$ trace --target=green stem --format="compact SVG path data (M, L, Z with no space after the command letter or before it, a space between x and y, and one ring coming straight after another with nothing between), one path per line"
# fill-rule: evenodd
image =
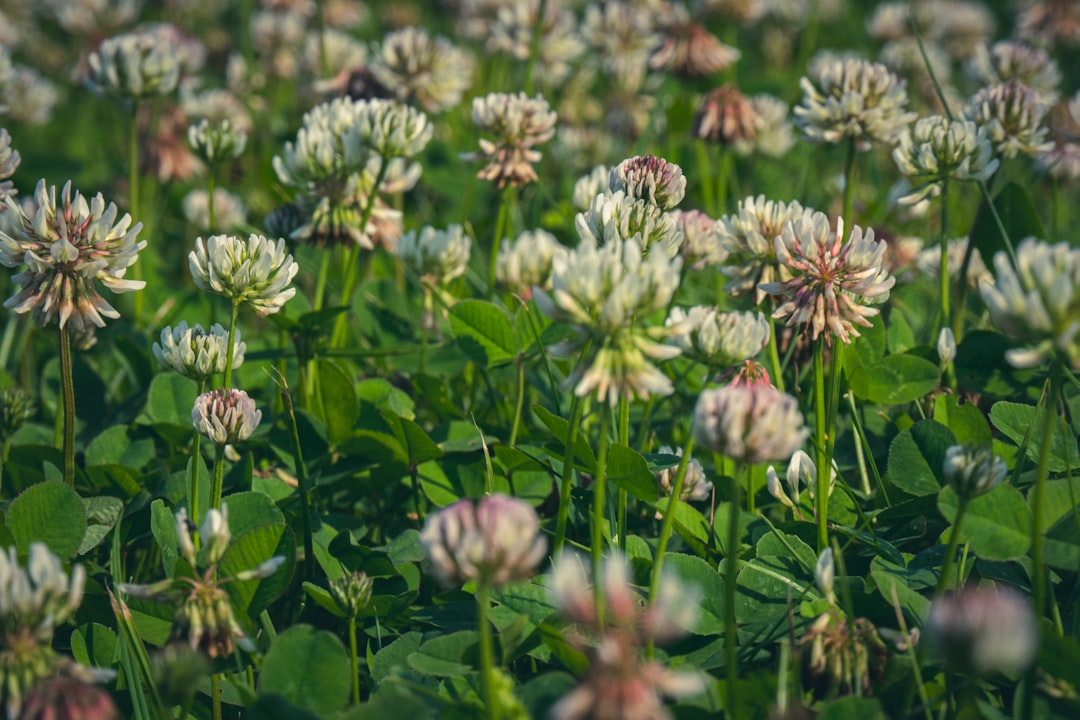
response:
M698 169L697 174L701 181L701 188L703 203L709 216L716 217L716 209L713 205L715 196L712 171L712 164L709 157L709 149L704 140L699 139L695 141L695 146Z
M357 245L353 253L347 253L347 261L345 266L341 297L341 304L347 306L351 305L351 299L357 280L357 262L361 248ZM384 179L390 163L384 160L380 164L377 174L366 201L359 223L360 232L364 232L371 217L381 184ZM338 348L343 345L347 331L347 313L343 313L337 316L331 338L331 348Z
M850 137L848 141L844 172L844 178L845 182L843 192L843 213L842 217L849 228L854 224L852 216L853 192L854 186L853 179L855 158L856 154L856 142L854 137Z
M565 544L568 519L570 494L572 485L575 447L584 404L581 398L575 394L572 399L568 432L564 453L556 530L553 553L555 557L559 556Z
M360 703L359 663L356 628L356 618L350 616L348 620L348 630L351 668L352 690L353 703Z
M493 298L495 293L497 260L507 219L511 186L507 186L501 193L498 211L495 225L491 251L489 261L489 270L487 294L488 299Z
M426 358L429 341L429 321L433 321L434 317L433 298L433 290L424 282L422 293L422 313L420 321L420 346L418 358L418 374L424 374L426 367Z
M1052 444L1055 417L1061 392L1062 380L1062 361L1055 357L1050 373L1050 383L1043 412L1042 433L1036 479L1032 492L1033 517L1032 530L1032 557L1034 568L1034 600L1036 613L1041 619L1045 614L1047 598L1046 584L1047 578L1044 555L1045 509L1045 490L1049 473L1049 462Z
M211 490L210 509L219 509L222 501L223 489L224 463L224 445L217 445L215 455L215 467L213 480Z
M199 481L201 458L201 441L202 435L199 431L195 431L192 447L192 455L191 460L192 464L191 483L187 500L189 516L196 530L193 536L196 549L200 547L200 538L198 532L200 526L200 516ZM198 386L198 395L205 393L206 380L200 380Z
M839 341L834 344L830 364L830 373L828 393L829 401L827 406L826 427L828 431L826 435L826 459L831 478L837 433L836 428L836 421L839 407L840 379L842 364L842 357L845 345Z
M213 235L216 228L215 199L215 177L214 168L212 165L208 170L208 232Z
M728 177L731 171L732 154L725 147L721 146L719 152L719 167L717 179L717 189L716 212L717 216L722 215L726 209L727 197Z
M691 432L684 446L664 515L657 547L657 552L650 579L649 594L649 606L653 605L657 598L667 545L671 536L676 505L681 496L684 482L694 445L694 436ZM653 651L653 646L651 642L646 650L651 658Z
M525 391L525 371L524 362L519 359L517 371L517 392L514 416L509 441L509 445L512 447L516 445L520 424L524 401Z
M950 531L950 537L943 562L939 579L935 589L935 598L942 596L948 584L948 578L951 572L960 538L961 527L968 503L967 499L958 497L957 515ZM961 578L957 577L958 584Z
M135 99L132 104L132 113L129 134L129 210L134 222L138 222L139 212L139 187L138 154L139 137L138 130L138 115L141 101ZM143 293L135 293L134 302L134 316L136 320L141 319L143 307ZM137 263L131 267L133 279L137 281L142 279L141 265Z
M603 537L602 527L606 520L605 507L607 458L610 441L609 437L611 408L607 402L602 402L601 413L599 447L597 459L597 468L593 483L594 493L592 521L591 549L597 624L602 630L605 626L604 597L601 568L602 563Z
M301 507L301 524L303 535L305 553L304 558L304 578L309 581L315 578L315 557L313 547L313 531L311 517L310 485L302 450L295 412L289 389L283 378L279 376L279 393L285 410L289 425L291 442Z
M624 488L618 487L617 493L616 533L618 547L625 553L626 545L628 493ZM619 406L618 443L624 446L629 446L629 436L630 402L624 398L620 398Z
M940 280L939 284L940 300L940 323L938 327L939 333L942 328L950 327L950 306L949 302L950 286L950 270L948 260L947 220L948 214L948 177L942 180L940 244L941 254L939 269Z
M727 717L738 719L737 691L738 667L737 621L735 611L735 601L738 570L738 544L739 538L740 500L739 496L744 475L749 468L741 463L736 463L732 481L733 493L729 508L729 524L725 550L725 641L727 669L726 700Z
M62 443L63 457L63 472L64 482L70 487L74 487L75 471L75 403L70 335L66 327L60 327L60 354L63 414L63 439Z
M331 255L335 252L327 248L323 248L322 253L319 270L316 280L313 303L313 310L318 310L322 309L324 302L327 279L331 262Z
M220 685L221 677L221 673L212 673L211 678L212 716L213 720L221 720L222 716L222 704L221 689Z
M815 427L815 439L817 467L817 483L815 495L818 536L818 552L822 552L828 545L828 537L827 522L829 469L826 464L826 410L824 368L823 360L825 340L825 336L821 336L814 342L814 378L815 384L814 397L816 426Z
M240 302L239 300L233 299L231 303L231 310L229 330L228 334L226 362L223 381L223 389L229 389L232 378L234 354L235 335Z
M489 720L497 720L500 714L495 695L494 678L494 656L491 626L488 621L487 614L490 602L489 597L489 591L485 583L479 583L476 592L476 599L478 606L478 623L480 646L482 696Z
M770 318L770 334L768 344L768 352L772 376L771 379L774 386L781 392L785 392L782 374L782 368L779 356L776 330L779 326L778 323Z

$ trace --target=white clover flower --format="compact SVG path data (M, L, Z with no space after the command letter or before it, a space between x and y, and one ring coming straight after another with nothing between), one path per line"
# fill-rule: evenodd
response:
M679 500L699 502L709 499L713 486L707 478L704 468L696 458L691 458L688 462L684 475L682 488ZM656 475L661 491L666 496L671 496L679 467L675 465L658 471ZM683 455L683 448L673 449L666 445L659 448L658 454L674 455L681 459ZM658 519L662 516L658 511L657 515Z
M661 41L649 58L649 68L663 70L690 77L708 77L724 71L741 58L741 51L722 42L699 21L691 17L689 9L683 3L665 3L658 6L656 13L657 32L661 37Z
M602 193L594 197L589 210L578 214L575 219L575 226L582 239L589 239L597 243L606 245L615 241L636 238L645 252L657 246L670 256L678 254L684 238L673 217L648 200L631 198L622 190L615 192Z
M934 244L918 251L915 259L915 263L920 273L928 278L937 280L940 272L941 244ZM969 286L978 289L985 283L992 283L994 278L983 261L979 250L974 248L969 262L967 278ZM949 274L958 274L968 247L969 241L967 237L948 239L947 246L947 258Z
M738 146L745 149L752 148L764 121L757 114L754 104L749 101L734 84L726 83L705 95L694 115L691 132L692 136L713 144Z
M836 597L834 588L835 578L835 566L833 556L832 548L826 547L820 553L815 566L815 581L821 591L823 596L831 606L836 604Z
M472 116L474 122L481 130L492 134L495 140L479 139L481 152L461 154L463 159L488 163L477 174L478 178L493 182L499 189L508 185L519 187L539 179L533 166L543 156L535 147L554 137L557 115L542 96L528 97L523 93L514 94L492 93L482 97L474 98Z
M673 210L668 215L675 223L676 227L682 234L684 239L680 251L686 265L694 270L722 265L726 260L729 254L722 244L717 222L700 211L694 210L685 211Z
M980 290L994 323L1007 335L1030 346L1007 351L1006 357L1013 366L1023 368L1036 366L1056 353L1066 358L1074 369L1080 368L1080 250L1070 247L1067 243L1051 244L1028 237L1016 249L1016 268L1005 253L1000 251L995 257L996 281L982 286Z
M107 29L127 25L136 20L141 8L142 0L45 0L42 4L52 14L63 28L74 35L85 37L99 35Z
M699 398L695 410L693 426L696 440L703 447L747 464L787 460L798 450L809 434L795 398L770 386L754 385L733 385L704 391Z
M30 66L16 65L12 76L3 95L0 95L0 105L7 105L6 114L17 122L30 125L39 125L49 122L52 118L53 110L60 97L56 84L44 76L36 69Z
M363 146L354 130L357 118L356 103L348 98L338 98L317 106L304 115L303 122L294 142L285 142L284 156L274 156L273 163L275 173L284 185L305 190L322 190L324 185L339 186L348 182L349 176L363 168L369 160L369 150Z
M867 149L871 142L892 143L908 123L915 119L915 113L905 111L908 102L905 83L882 64L859 59L849 59L825 63L813 80L804 76L800 83L804 93L803 102L794 109L796 123L809 141L820 143L838 143L847 138L853 138L861 149Z
M430 112L442 112L458 105L471 84L474 64L471 56L441 36L433 38L420 28L407 27L386 36L381 44L374 51L368 66L376 80L391 91L399 100L410 103L415 102Z
M748 98L750 115L753 119L755 130L751 137L737 137L733 140L732 147L739 156L747 156L757 153L771 157L782 157L794 146L793 124L789 120L789 105L773 95L757 94Z
M85 581L85 571L81 565L74 565L70 576L64 572L61 560L41 542L30 543L26 569L19 565L16 547L9 547L6 553L0 551L0 633L7 647L14 636L29 634L38 643L47 645L51 642L55 628L74 615L82 601Z
M575 184L572 196L572 204L578 211L588 211L596 196L608 192L610 171L607 166L602 164L594 167L592 171L578 179Z
M540 532L539 519L533 507L519 499L496 493L475 502L471 499L460 500L428 516L420 538L430 570L444 586L455 586L471 580L487 587L496 587L530 577L546 554L547 542Z
M372 99L355 101L353 106L356 117L354 129L361 144L377 153L384 159L414 157L421 152L431 139L434 129L424 113L410 106L389 100Z
M764 194L739 201L736 213L722 217L717 224L721 244L729 255L725 266L721 267L721 272L730 279L724 290L738 297L753 292L755 305L760 305L768 294L760 288L762 284L780 282L790 279L790 272L777 260L775 242L789 222L812 216L813 210L803 207L797 200L787 203L765 199Z
M619 0L604 2L590 2L585 8L580 27L582 36L593 51L592 55L601 65L601 70L613 74L616 86L623 88L640 88L646 75L648 59L662 40L656 30L652 12L647 6Z
M367 47L353 35L332 27L327 27L322 31L321 40L318 33L310 33L305 40L303 54L305 64L310 75L317 77L334 77L340 73L347 72L364 65L367 59ZM326 63L324 68L322 58L324 51Z
M235 388L228 388L204 393L196 397L191 416L194 429L217 445L222 446L248 439L260 423L262 415L246 392Z
M147 241L136 241L143 224L133 224L127 213L117 221L118 211L115 204L106 205L100 192L88 202L77 190L72 198L70 181L64 186L58 204L55 186L48 188L43 178L38 184L34 196L35 212L31 218L19 207L9 203L0 232L0 263L7 267L27 266L12 279L23 287L21 291L5 302L4 306L18 313L30 312L44 326L56 315L63 329L70 320L77 331L85 330L91 325L104 328L104 318L119 319L119 314L98 292L97 281L116 294L143 289L145 282L124 279L127 270L136 260Z
M229 229L239 228L246 223L247 209L241 199L223 188L214 188L215 223L218 228ZM209 212L209 192L203 188L189 192L182 201L182 211L185 219L201 231L211 231Z
M981 673L1002 672L1012 674L1022 674L1036 658L1039 644L1039 626L1036 614L1027 598L1016 591L1002 587L997 589L987 588L969 588L959 593L936 598L929 609L927 633L932 643L943 650L949 662L963 669L972 669Z
M946 482L954 489L961 500L966 501L988 492L1004 481L1008 473L1008 469L1004 461L993 452L993 448L988 445L980 446L968 444L950 446L946 451L943 467Z
M251 40L263 64L273 75L283 78L296 76L298 69L298 62L304 38L307 34L308 18L302 10L285 6L267 9L260 9L251 15L250 28Z
M952 363L955 358L957 350L957 346L955 336L951 328L947 327L943 327L940 331L936 347L939 358L939 361L942 366L947 366Z
M1047 131L1042 122L1049 109L1033 90L1015 79L1004 83L983 88L970 97L963 111L964 117L985 128L995 153L1009 159L1022 152L1032 157L1052 150L1053 144L1046 139Z
M181 87L181 107L185 116L192 120L208 119L212 124L228 120L237 132L249 133L253 126L251 115L247 108L232 91L221 89L209 89L196 93Z
M251 234L247 240L231 235L212 235L204 242L202 237L197 238L196 249L189 254L189 266L195 284L200 288L226 297L238 303L247 301L259 315L266 315L278 312L287 301L295 295L296 289L289 286L299 269L291 254L287 254L284 240L273 241L261 235Z
M987 181L998 168L999 160L994 156L986 127L977 127L973 121L950 120L940 115L918 119L912 128L905 128L893 153L893 157L900 171L921 184L898 202L909 205L940 193L942 183L948 180Z
M763 314L755 312L720 312L715 307L695 306L685 312L680 308L673 308L666 322L666 326L677 329L678 333L668 341L679 347L683 355L714 369L732 367L757 356L768 343L771 330L769 321Z
M8 199L13 197L17 192L9 178L14 174L21 161L20 153L12 147L10 135L5 128L0 128L0 212L3 212L3 206Z
M1049 117L1050 133L1053 140L1053 147L1037 156L1036 165L1038 170L1055 178L1067 181L1074 181L1080 177L1080 105L1080 93L1077 93L1070 102L1060 101L1051 108Z
M526 298L531 296L531 288L534 286L550 290L552 265L556 256L565 256L570 251L564 246L548 231L539 230L523 232L513 243L502 243L496 264L496 278L499 283L523 294Z
M570 323L576 332L576 338L552 347L552 352L561 356L575 356L587 343L590 351L567 381L580 397L595 392L598 399L615 405L620 397L629 398L672 394L672 382L649 361L671 358L679 354L678 348L658 342L672 333L665 327L644 327L647 318L667 305L679 285L682 258L670 256L659 244L644 253L638 236L625 239L614 237L601 246L590 236L583 236L578 246L565 256L555 258L552 267L552 291L537 291L535 297L543 312L556 320Z
M462 225L449 225L444 231L425 225L421 230L406 233L399 238L396 253L406 267L416 274L421 280L440 288L464 274L467 268L471 250L471 237L465 233Z
M532 49L533 37L538 25L540 34L538 61L543 71L537 74L544 82L559 87L572 70L571 63L583 53L585 46L577 31L577 21L572 10L556 2L544 2L544 17L539 19L541 0L522 0L518 2L500 3L494 8L495 16L484 29L483 35L487 37L487 46L490 50L507 53L519 60L528 60Z
M152 349L155 356L164 369L170 369L198 381L206 380L215 374L224 373L228 356L228 332L219 324L215 324L207 331L197 324L190 328L184 320L175 327L165 327L160 333L160 343L154 343ZM232 368L238 368L243 362L247 345L241 341L238 329L234 339Z
M222 503L220 510L213 508L208 509L200 533L200 539L206 549L206 561L211 564L215 564L220 561L231 539L231 535L228 523L227 503Z
M969 69L980 85L986 86L1005 83L1011 80L1017 80L1035 91L1043 103L1051 105L1058 99L1058 89L1061 83L1061 73L1057 63L1044 49L1028 46L1019 42L1008 40L996 42L993 46L980 45L977 49L975 55L969 62Z
M828 218L821 212L786 224L782 235L774 241L778 260L793 275L789 281L763 284L761 290L786 298L773 314L774 319L786 320L788 327L809 323L814 341L827 329L847 345L859 335L854 325L871 326L868 318L879 314L880 309L870 306L885 302L895 281L883 262L887 244L883 241L875 241L873 230L854 226L845 242L843 219L838 217L836 231L832 230Z
M800 488L805 485L810 500L814 500L816 492L817 474L816 462L805 452L799 449L793 454L788 462L786 473L786 482L793 504L789 506L796 510L800 502L801 495ZM838 468L834 458L830 474L827 495L831 497L838 474Z
M685 196L686 180L681 168L677 165L655 156L636 156L624 160L610 170L609 188L612 193L623 191L629 198L646 200L663 210L671 210L677 206Z
M91 84L104 94L116 97L140 98L171 93L177 86L180 74L180 59L176 46L166 42L156 34L148 32L138 32L118 35L105 40L89 58Z
M212 122L204 117L196 124L189 127L187 135L189 145L197 156L212 166L239 157L246 145L247 134L228 119Z

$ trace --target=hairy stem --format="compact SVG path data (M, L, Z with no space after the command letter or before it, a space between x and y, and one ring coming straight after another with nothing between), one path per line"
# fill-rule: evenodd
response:
M66 327L60 327L60 356L63 412L63 439L62 443L63 457L63 474L64 482L70 487L74 487L75 471L75 403L70 335Z

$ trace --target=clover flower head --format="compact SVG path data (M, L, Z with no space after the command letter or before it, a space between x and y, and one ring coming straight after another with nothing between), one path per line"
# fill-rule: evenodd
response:
M161 332L160 343L154 343L152 349L155 356L164 369L170 369L198 381L209 379L213 374L224 373L228 356L228 332L219 324L213 324L208 332L200 324L190 327L182 320L177 326L164 328ZM232 366L234 370L243 363L246 346L241 340L238 329L234 340Z
M754 104L747 99L735 85L729 83L714 89L705 95L695 114L691 132L693 136L710 143L725 145L746 145L754 143L762 123Z
M36 414L37 409L30 394L21 388L10 387L0 390L0 440L9 439L28 420Z
M1050 134L1054 144L1051 148L1037 156L1036 161L1037 169L1055 178L1067 181L1074 181L1080 177L1080 120L1080 92L1070 102L1060 101L1051 108L1049 118Z
M596 195L587 211L577 215L575 219L576 229L582 239L589 239L599 244L608 244L618 240L636 238L646 252L657 246L670 256L678 254L684 238L674 219L659 206L645 199L635 198L620 190Z
M223 89L209 89L198 92L181 89L181 107L185 116L193 120L208 119L212 125L228 120L235 132L247 134L252 130L253 122L249 110L233 92Z
M354 130L358 135L361 143L386 159L395 158L413 158L422 151L433 135L433 127L424 113L410 106L391 100L373 99L354 101L354 110L356 117Z
M322 31L322 37L315 33L309 34L304 43L303 55L305 64L311 76L318 77L333 77L341 73L346 73L365 64L367 57L367 48L363 43L352 35L337 28L327 27ZM325 73L322 59L325 54Z
M652 10L646 6L621 0L606 2L591 2L586 5L580 27L581 35L593 52L592 56L599 60L603 69L613 74L616 86L623 88L640 88L647 70L647 64L652 53L662 40L656 30Z
M1066 243L1051 244L1028 237L1016 249L1016 264L1015 269L1004 251L995 256L996 281L982 285L980 291L994 322L1006 335L1025 343L1028 347L1009 350L1005 357L1015 368L1035 367L1056 353L1066 358L1073 368L1080 368L1080 252Z
M306 13L300 8L286 6L262 8L251 15L250 26L251 41L267 71L278 77L291 77L296 75L304 38L307 33L308 18Z
M531 296L533 286L550 290L552 266L556 256L565 256L569 251L552 234L543 230L525 231L513 243L505 243L501 246L496 265L496 278L499 283L521 293L527 298Z
M704 468L696 458L690 458L684 475L682 488L679 500L700 502L708 499L713 488L712 484L707 478ZM670 496L672 492L678 469L676 465L659 470L656 475L661 491L663 495ZM662 455L674 455L681 459L683 455L683 448L673 449L669 446L661 446L657 452ZM661 515L657 512L658 520Z
M706 267L722 265L728 257L728 253L722 245L717 222L700 211L696 210L683 211L673 210L668 214L684 237L680 252L685 262L692 270L701 270Z
M1011 158L1022 152L1030 156L1036 156L1052 149L1053 144L1046 139L1047 130L1042 123L1049 109L1036 92L1018 80L1011 80L1004 83L985 87L970 97L963 111L964 117L985 128L995 154Z
M465 233L463 226L454 224L442 230L426 225L418 231L411 231L401 236L397 244L396 253L406 267L416 274L420 279L440 288L466 272L471 250L471 237Z
M9 178L14 174L21 161L21 157L18 151L11 146L11 137L6 129L0 127L0 212L3 212L3 206L6 200L15 196L17 192Z
M807 685L818 698L832 691L851 695L857 686L863 694L868 693L883 677L890 650L871 621L865 618L850 619L833 602L827 610L816 618L800 640L800 645L810 646L804 653L803 672ZM899 643L908 647L917 637L917 630L910 635L900 638Z
M681 168L677 165L655 156L636 156L623 161L610 170L609 189L613 192L624 191L629 198L647 200L663 210L670 210L676 207L685 196L686 180Z
M577 21L573 11L559 3L542 3L538 0L523 0L515 3L499 3L495 9L495 16L482 33L487 36L487 47L492 50L507 53L520 60L528 60L532 49L534 32L540 32L538 60L543 71L538 75L546 82L558 87L572 71L572 62L582 55L585 46L577 30ZM545 8L544 15L540 17L541 7Z
M740 59L741 53L736 49L722 42L699 22L692 19L686 6L680 3L670 3L659 6L657 30L663 39L649 58L649 67L664 70L689 77L708 77L723 71Z
M575 184L572 196L572 204L578 211L587 211L591 206L594 198L598 195L609 191L609 183L610 171L607 165L596 165L588 174L579 177Z
M176 46L165 41L154 32L135 32L122 34L106 39L89 58L90 72L89 81L98 91L110 96L124 98L140 98L171 93L178 85L180 74L180 59Z
M972 669L979 673L1002 672L1012 674L1022 673L1034 660L1037 654L1039 630L1035 612L1026 598L1016 591L1002 587L998 588L968 588L957 594L943 596L934 600L929 610L927 633L932 644L943 652L950 664L963 669Z
M797 200L787 203L765 199L764 194L739 201L736 213L722 217L717 224L721 244L728 254L727 263L720 271L730 279L724 289L737 297L753 292L755 305L760 305L768 294L760 288L762 284L784 281L792 277L786 267L778 262L774 240L780 236L788 222L811 216L814 211L803 207Z
M767 344L770 336L771 328L769 321L763 314L755 312L721 312L714 307L704 306L694 306L687 312L679 308L673 308L666 322L666 326L677 329L678 333L669 340L681 349L683 355L714 369L733 367L757 356Z
M929 278L937 280L940 272L941 244L933 244L918 251L914 261L920 273ZM974 248L968 265L967 278L970 286L977 289L986 283L993 283L994 277L987 268L978 249ZM964 258L967 252L969 241L967 237L948 239L947 244L947 261L950 274L959 273Z
M1045 104L1052 105L1057 99L1062 76L1058 64L1045 49L1030 46L1011 40L1002 40L989 47L981 44L969 64L972 73L981 85L990 85L1006 83L1011 80L1017 80L1033 90Z
M823 595L830 605L836 605L836 597L834 588L835 576L835 566L833 556L832 548L826 547L819 555L815 567L815 581Z
M0 107L7 105L6 114L15 121L29 125L41 125L51 120L54 107L60 98L57 86L34 67L23 65L15 65L12 76L0 101Z
M1052 47L1057 45L1074 47L1080 43L1080 8L1069 2L1060 2L1052 0L1027 4L1017 13L1014 33L1016 37L1039 46Z
M369 153L356 131L357 119L357 102L348 98L336 98L310 109L305 115L294 142L286 142L283 156L274 156L273 167L281 182L296 189L326 191L327 184L338 190L346 184L350 175L362 169L368 161Z
M258 314L265 316L278 312L295 293L295 288L289 286L299 269L291 254L286 253L284 240L273 241L261 235L251 234L247 240L231 235L211 235L205 241L200 236L196 242L196 249L189 254L189 265L194 282L200 289L210 291L228 298L237 303L248 302Z
M905 83L884 65L861 59L847 59L824 62L813 80L805 76L800 83L804 93L802 103L794 109L797 124L807 140L817 143L838 143L847 138L853 138L860 149L868 149L871 142L892 143L901 132L915 117L914 113L906 111L908 100Z
M681 258L670 256L662 246L655 246L644 254L637 236L626 239L614 237L601 247L588 235L570 252L552 261L552 291L537 290L535 297L542 310L553 319L570 323L577 334L574 338L553 347L551 352L563 356L574 356L588 343L590 350L567 381L579 397L595 392L598 399L615 405L618 399L670 394L674 390L670 380L650 362L670 358L679 354L678 348L659 342L672 333L668 328L643 326L644 319L666 306L680 283Z
M519 187L538 179L533 164L539 161L543 155L534 148L554 137L557 115L540 94L531 99L523 93L514 94L492 93L482 97L474 98L472 115L474 123L482 130L493 135L495 140L480 138L480 152L462 154L463 159L488 162L479 172L477 177L494 183L499 189L508 185Z
M247 138L246 132L235 126L228 118L215 122L203 118L196 124L189 127L187 136L189 144L196 155L212 166L238 157L243 152Z
M770 386L750 385L733 386L704 390L699 398L694 415L694 431L697 442L706 449L726 455L740 462L752 463L787 460L798 450L809 434L795 398Z
M197 397L192 410L192 422L195 429L216 444L222 446L248 439L261 421L262 414L245 391L234 388L228 388L204 393Z
M387 35L380 46L374 50L369 67L376 80L391 91L400 101L418 104L429 112L442 112L458 105L471 84L474 64L471 56L442 37L432 37L420 28L407 27Z
M373 579L363 572L359 571L352 571L330 581L329 590L331 596L341 612L348 618L356 619L367 607L371 600L373 589Z
M223 188L217 187L214 190L215 224L218 228L229 229L237 228L245 224L247 210L242 200L237 196ZM181 205L184 218L198 229L202 231L210 231L209 194L206 189L196 189L188 193L184 198Z
M4 103L7 97L8 87L12 79L14 72L14 67L10 55L10 50L4 44L0 44L0 99L0 112L7 112L9 109Z
M965 444L951 446L946 451L943 467L945 479L956 492L957 496L965 501L986 493L1004 481L1009 471L1004 461L994 453L992 447Z
M429 516L420 536L429 568L444 586L455 586L471 580L488 587L497 587L530 577L546 553L547 542L539 531L539 519L533 507L519 499L496 493L475 502L471 499L460 500Z
M780 157L786 154L794 145L793 125L789 119L789 105L776 97L766 94L758 94L749 97L750 114L754 122L755 130L750 137L736 137L731 145L739 156L748 156L756 153L771 157Z
M770 494L785 506L793 510L796 516L801 518L801 488L805 486L811 502L815 499L817 476L816 464L804 450L797 450L788 461L784 486L772 465L767 468L767 488ZM834 459L830 472L827 496L831 497L838 474L838 468Z
M900 204L911 205L938 194L943 183L948 180L987 181L998 167L999 160L994 157L986 126L980 127L970 120L950 120L940 115L918 119L913 127L905 128L893 153L893 157L901 172L921 183L910 193L899 200Z
M872 306L886 301L895 282L884 263L884 257L887 247L885 241L875 241L873 230L854 226L845 242L843 219L838 217L836 231L832 230L828 218L821 212L786 225L783 234L774 241L778 260L793 275L789 281L764 284L761 289L786 299L773 314L773 318L785 320L788 327L809 323L813 340L817 339L826 329L846 344L859 335L854 325L871 326L869 319L881 311Z
M118 318L119 314L98 292L97 282L116 294L143 289L145 282L124 279L127 270L136 260L147 241L136 241L143 224L134 224L127 213L117 221L118 211L114 203L107 205L100 192L89 201L77 190L72 198L70 181L64 186L58 203L55 185L49 189L42 178L35 191L33 216L29 216L20 208L9 203L3 224L0 228L0 264L9 267L25 265L26 269L12 278L23 288L3 305L19 313L33 312L34 318L44 325L57 315L61 329L70 321L77 331L91 326L104 327L104 318Z

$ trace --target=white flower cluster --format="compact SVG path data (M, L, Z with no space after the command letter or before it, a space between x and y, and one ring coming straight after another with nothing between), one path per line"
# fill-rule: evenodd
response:
M668 341L680 348L684 356L701 363L712 369L732 367L757 356L768 343L771 331L771 324L763 314L754 312L720 312L716 307L694 306L687 312L679 308L673 308L666 324L679 332Z
M188 142L195 154L211 166L236 158L243 152L247 139L247 133L227 118L213 122L204 117L196 124L188 128Z
M471 251L471 238L465 232L461 225L451 225L443 231L430 226L425 226L420 230L407 232L398 240L396 253L403 263L423 281L431 284L437 288L441 288L454 279L464 274L467 267Z
M222 446L248 439L260 423L262 415L246 392L235 388L228 388L204 393L196 398L191 415L193 428L217 445Z
M118 35L105 40L89 58L90 72L90 82L102 93L110 96L140 98L171 93L178 85L180 74L180 59L176 46L166 42L154 32L138 32Z
M213 194L215 211L215 224L218 229L238 229L246 222L247 210L242 199L222 187L216 187ZM188 193L184 198L181 205L184 218L199 230L204 232L214 230L211 227L209 209L209 192L205 189L196 189Z
M905 128L893 153L893 157L900 171L921 184L898 201L902 204L910 205L939 194L942 183L948 180L987 181L998 167L999 161L994 156L986 127L977 127L973 121L953 120L936 115L919 119L912 128Z
M793 124L789 121L789 105L775 96L764 94L757 94L748 98L749 107L754 119L755 131L751 138L735 137L731 146L739 156L747 156L757 153L771 157L782 157L794 146Z
M1008 468L1004 461L994 453L993 448L988 445L980 446L966 444L950 446L946 451L943 467L943 472L946 480L963 502L988 492L1004 481L1008 473Z
M722 246L718 222L697 210L682 211L673 209L669 214L677 229L684 236L680 251L685 263L693 270L701 270L707 267L721 266L728 258L728 251Z
M0 212L3 212L3 206L8 198L13 197L17 192L9 179L15 172L21 161L20 153L12 147L10 135L5 128L0 128Z
M756 197L748 197L740 201L736 213L721 218L717 226L722 246L729 255L726 263L720 270L730 279L724 290L738 296L753 292L755 305L760 305L768 294L760 288L760 284L786 281L791 277L790 273L776 258L775 241L788 223L812 216L813 210L803 207L797 200L787 203L765 199L764 194Z
M576 215L575 223L579 236L599 244L606 244L621 240L636 239L645 252L657 247L670 256L678 254L684 238L673 216L665 212L662 208L646 199L633 198L621 191L596 194L588 211Z
M704 468L697 459L691 457L687 464L680 496L680 500L700 502L708 499L713 488L712 484L707 478ZM671 495L679 466L675 465L659 471L656 475L662 493L667 496ZM683 455L683 448L673 449L669 446L661 446L656 452L662 455L673 455L681 459ZM657 512L658 520L661 514Z
M539 230L523 232L513 243L505 243L501 246L496 265L496 279L502 284L530 296L532 286L550 290L552 266L556 256L564 257L569 251L550 232Z
M798 450L809 434L795 398L770 386L754 385L732 385L725 387L705 390L699 398L695 410L693 427L697 442L703 447L748 464L752 463L787 460Z
M577 21L573 11L557 2L542 3L538 0L522 0L510 3L499 3L495 10L495 16L490 24L485 23L484 34L488 37L487 46L490 50L505 52L520 60L527 60L532 49L534 33L539 29L540 34L538 60L542 69L539 75L545 82L555 86L560 86L570 73L573 61L581 55L586 47L577 32ZM539 18L541 5L544 9L544 16Z
M1061 83L1061 73L1057 63L1044 49L1033 47L1012 40L1003 40L988 48L984 45L979 46L969 65L972 73L981 85L1001 84L1013 80L1017 80L1034 90L1045 104L1052 105L1058 99L1058 89Z
M198 287L224 296L237 303L247 302L262 316L278 312L287 301L295 295L296 289L289 286L300 268L286 250L284 240L273 241L261 235L251 234L247 240L231 235L212 235L204 241L202 237L197 238L196 249L189 254L189 265L194 282Z
M610 171L609 182L609 190L614 193L623 192L630 198L645 200L663 210L672 210L685 198L686 179L680 166L655 156L636 156L622 161Z
M197 324L190 328L184 320L176 326L163 328L160 335L160 343L153 343L152 352L164 369L170 369L199 382L225 371L228 354L228 332L219 324L215 324L207 331ZM236 370L243 362L247 345L241 341L238 329L234 337L232 368Z
M432 37L420 28L407 27L387 35L380 46L375 50L369 64L369 68L377 81L390 90L402 102L416 102L429 112L442 112L458 105L471 84L474 64L470 55L452 44L444 37Z
M51 643L54 629L74 614L82 600L86 574L81 564L74 566L70 576L64 572L61 560L42 543L36 542L30 544L27 568L20 566L15 546L9 547L6 553L0 551L0 634L7 636L21 632L30 632L39 643Z
M996 155L1011 158L1022 152L1033 157L1053 149L1053 144L1046 140L1047 131L1042 122L1049 109L1034 90L1016 79L1005 83L985 87L970 97L963 111L964 117L985 128Z
M478 128L493 135L495 140L480 138L480 152L462 154L463 159L488 162L479 172L477 177L495 183L496 187L521 186L538 179L533 166L543 155L534 148L554 137L557 115L542 96L530 98L523 93L514 94L493 93L473 99L472 120Z
M596 166L587 174L579 178L575 183L572 198L572 204L578 211L588 211L595 197L608 191L609 185L610 170L607 166L602 164Z

